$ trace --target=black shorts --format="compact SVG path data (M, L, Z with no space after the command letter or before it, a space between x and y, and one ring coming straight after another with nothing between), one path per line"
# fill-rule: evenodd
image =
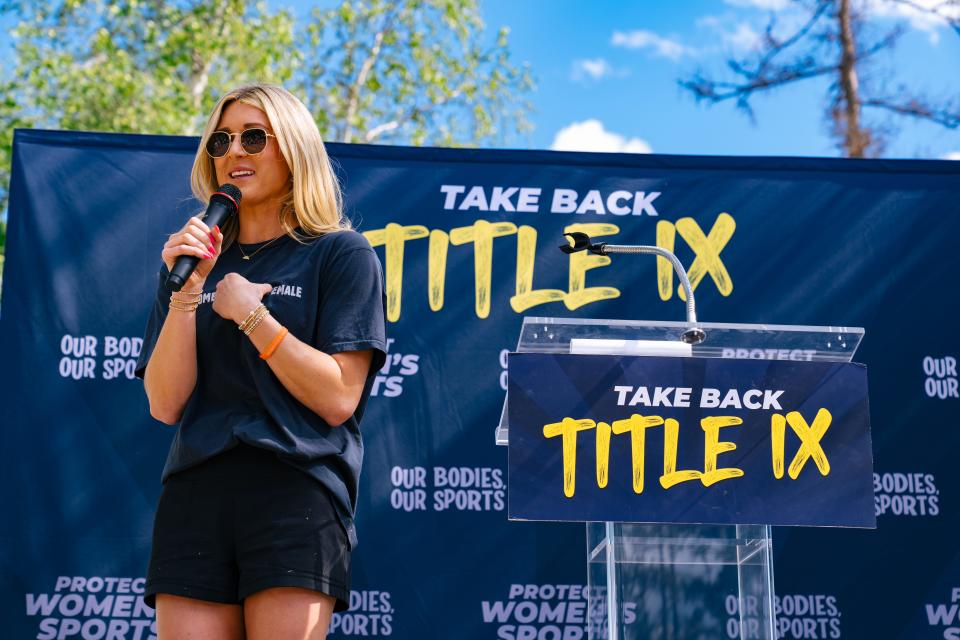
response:
M154 522L153 541L144 599L153 608L156 594L163 593L227 604L237 604L258 591L275 587L300 587L318 591L337 598L335 611L347 610L350 596L350 549L347 535L338 517L330 493L317 480L278 459L272 452L242 444L199 465L169 477L164 485Z

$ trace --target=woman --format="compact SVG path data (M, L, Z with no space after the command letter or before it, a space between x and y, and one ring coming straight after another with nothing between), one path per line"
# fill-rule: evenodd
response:
M149 320L137 372L143 378L152 416L166 424L178 424L163 474L164 487L157 510L145 599L156 607L159 638L324 638L333 612L348 608L350 553L356 542L353 518L362 453L359 425L374 377L386 357L384 298L380 263L368 242L342 218L339 188L316 125L304 105L281 87L258 85L232 90L217 103L204 131L190 180L195 196L205 203L221 183L232 183L242 191L239 212L222 230L193 217L164 244L158 297ZM170 295L162 286L178 255L202 258L182 291Z

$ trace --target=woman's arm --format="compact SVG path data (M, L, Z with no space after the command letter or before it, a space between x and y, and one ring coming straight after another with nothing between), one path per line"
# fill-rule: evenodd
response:
M174 424L178 422L196 385L197 376L196 325L196 306L188 302L170 307L146 367L144 375L144 384L152 417L166 424ZM176 258L181 255L196 255L202 259L177 297L187 301L196 299L189 292L202 291L206 279L221 249L223 237L218 227L212 231L198 218L194 217L176 234L171 235L162 252L162 256L168 270L172 269ZM182 307L194 306L193 310L176 309Z
M171 425L179 422L184 408L196 384L197 376L196 332L196 311L180 311L171 309L168 313L145 371L144 384L149 404L151 416L163 423Z
M295 398L310 409L331 426L340 426L352 416L359 403L372 360L372 350L351 351L332 354L324 353L288 334L266 362L282 384ZM263 352L281 329L280 322L268 315L249 336L259 352Z
M309 408L331 426L341 426L354 412L359 402L374 354L370 349L327 354L288 334L266 362L283 385L296 399ZM219 282L212 310L240 325L273 287L269 284L252 283L236 273L229 273ZM248 336L262 354L283 326L268 314Z

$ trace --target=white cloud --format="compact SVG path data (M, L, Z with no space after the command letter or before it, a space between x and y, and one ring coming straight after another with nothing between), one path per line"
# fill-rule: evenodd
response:
M960 151L953 151L949 152L942 156L942 159L947 160L953 160L960 161Z
M743 21L733 22L729 20L724 20L714 16L705 16L697 21L697 26L706 27L712 29L720 36L723 46L736 52L748 51L758 48L762 41L762 36L750 23Z
M639 138L629 138L605 129L603 123L596 119L590 119L580 122L576 122L558 131L550 149L561 151L621 152L636 153L649 153L653 150L647 142Z
M715 54L721 52L738 56L759 50L764 46L765 30L770 27L769 18L760 14L741 11L728 10L718 15L705 15L696 19L695 23L698 28L709 30L719 38L719 42L712 38L707 41L712 43L717 45L702 45L702 50ZM777 11L773 34L774 38L782 40L791 36L811 18L809 12L800 5L791 2L783 9ZM758 0L749 6L768 6L772 8L774 0Z
M859 8L869 17L906 20L912 28L927 33L931 44L938 44L942 30L948 28L947 19L960 20L960 3L949 3L942 0L912 0L908 2L897 2L889 0L855 0ZM738 8L754 9L777 13L780 30L789 31L793 28L783 19L792 18L795 22L798 17L805 21L809 15L806 11L797 11L797 6L790 0L724 0L725 4Z
M753 8L768 11L781 11L787 8L790 4L790 0L724 0L726 4L736 7L745 8Z
M754 25L747 21L741 20L732 14L728 13L721 16L709 15L698 18L695 23L697 27L711 30L720 37L720 44L726 51L738 54L759 49L764 38Z
M654 55L674 60L687 56L693 56L697 54L696 49L684 45L675 39L664 37L648 30L635 30L627 32L614 31L611 41L611 45L631 49L650 49Z
M721 33L724 44L735 50L749 50L758 48L762 41L762 36L747 23L741 22L736 25L733 31L726 31Z
M578 81L586 77L598 80L602 78L613 74L613 70L610 64L604 58L596 58L594 59L583 59L575 60L573 64L572 79Z
M931 43L936 45L940 39L940 30L947 27L947 19L960 20L960 4L946 4L941 0L911 0L914 5L892 2L888 0L862 0L863 7L875 16L896 19L905 19L913 29L926 32ZM939 15L931 11L935 8L939 11Z

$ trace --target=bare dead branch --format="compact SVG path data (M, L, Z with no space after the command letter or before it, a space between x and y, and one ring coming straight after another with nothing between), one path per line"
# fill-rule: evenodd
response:
M727 61L727 66L743 82L732 82L712 80L699 73L689 80L680 80L680 86L692 92L697 100L715 103L731 99L736 100L736 105L753 120L754 115L748 99L754 94L805 79L837 71L834 65L820 65L811 54L801 55L788 63L778 64L776 58L808 36L832 4L834 0L817 0L811 16L795 31L787 37L779 38L775 35L776 17L772 16L764 31L762 53L754 61L731 59Z
M927 100L917 97L908 97L899 99L887 98L869 98L862 101L862 106L886 110L904 116L930 121L950 129L960 128L960 106L942 108L934 106Z
M698 101L703 100L714 103L736 98L740 108L749 108L749 106L741 103L757 92L772 89L801 80L837 72L837 65L816 66L811 59L803 60L802 66L771 69L769 75L754 75L748 81L741 83L709 80L698 73L692 80L680 80L680 86L692 92Z
M765 29L764 38L765 52L758 61L753 73L760 73L773 62L774 58L807 36L832 4L832 0L818 0L817 6L809 19L792 35L782 40L778 40L774 34L776 16L772 17Z
M857 57L860 60L868 58L878 53L894 48L899 40L905 34L905 29L903 24L897 25L882 38L871 45L859 49Z
M810 78L825 76L832 78L825 105L825 116L839 148L849 157L862 157L882 153L885 135L882 123L864 121L862 111L867 108L887 111L898 115L922 119L953 129L960 128L960 101L950 105L924 99L907 90L877 92L860 83L871 78L871 59L894 48L906 29L903 20L877 40L868 39L869 5L858 5L852 0L811 0L795 3L805 11L804 23L787 37L778 37L776 33L776 17L770 19L762 37L760 51L746 57L725 61L730 73L725 78L717 79L701 71L679 81L679 85L692 93L696 100L714 103L730 100L753 121L755 117L749 100L757 94ZM917 0L885 0L939 17L960 34L960 0L945 0L926 7Z

